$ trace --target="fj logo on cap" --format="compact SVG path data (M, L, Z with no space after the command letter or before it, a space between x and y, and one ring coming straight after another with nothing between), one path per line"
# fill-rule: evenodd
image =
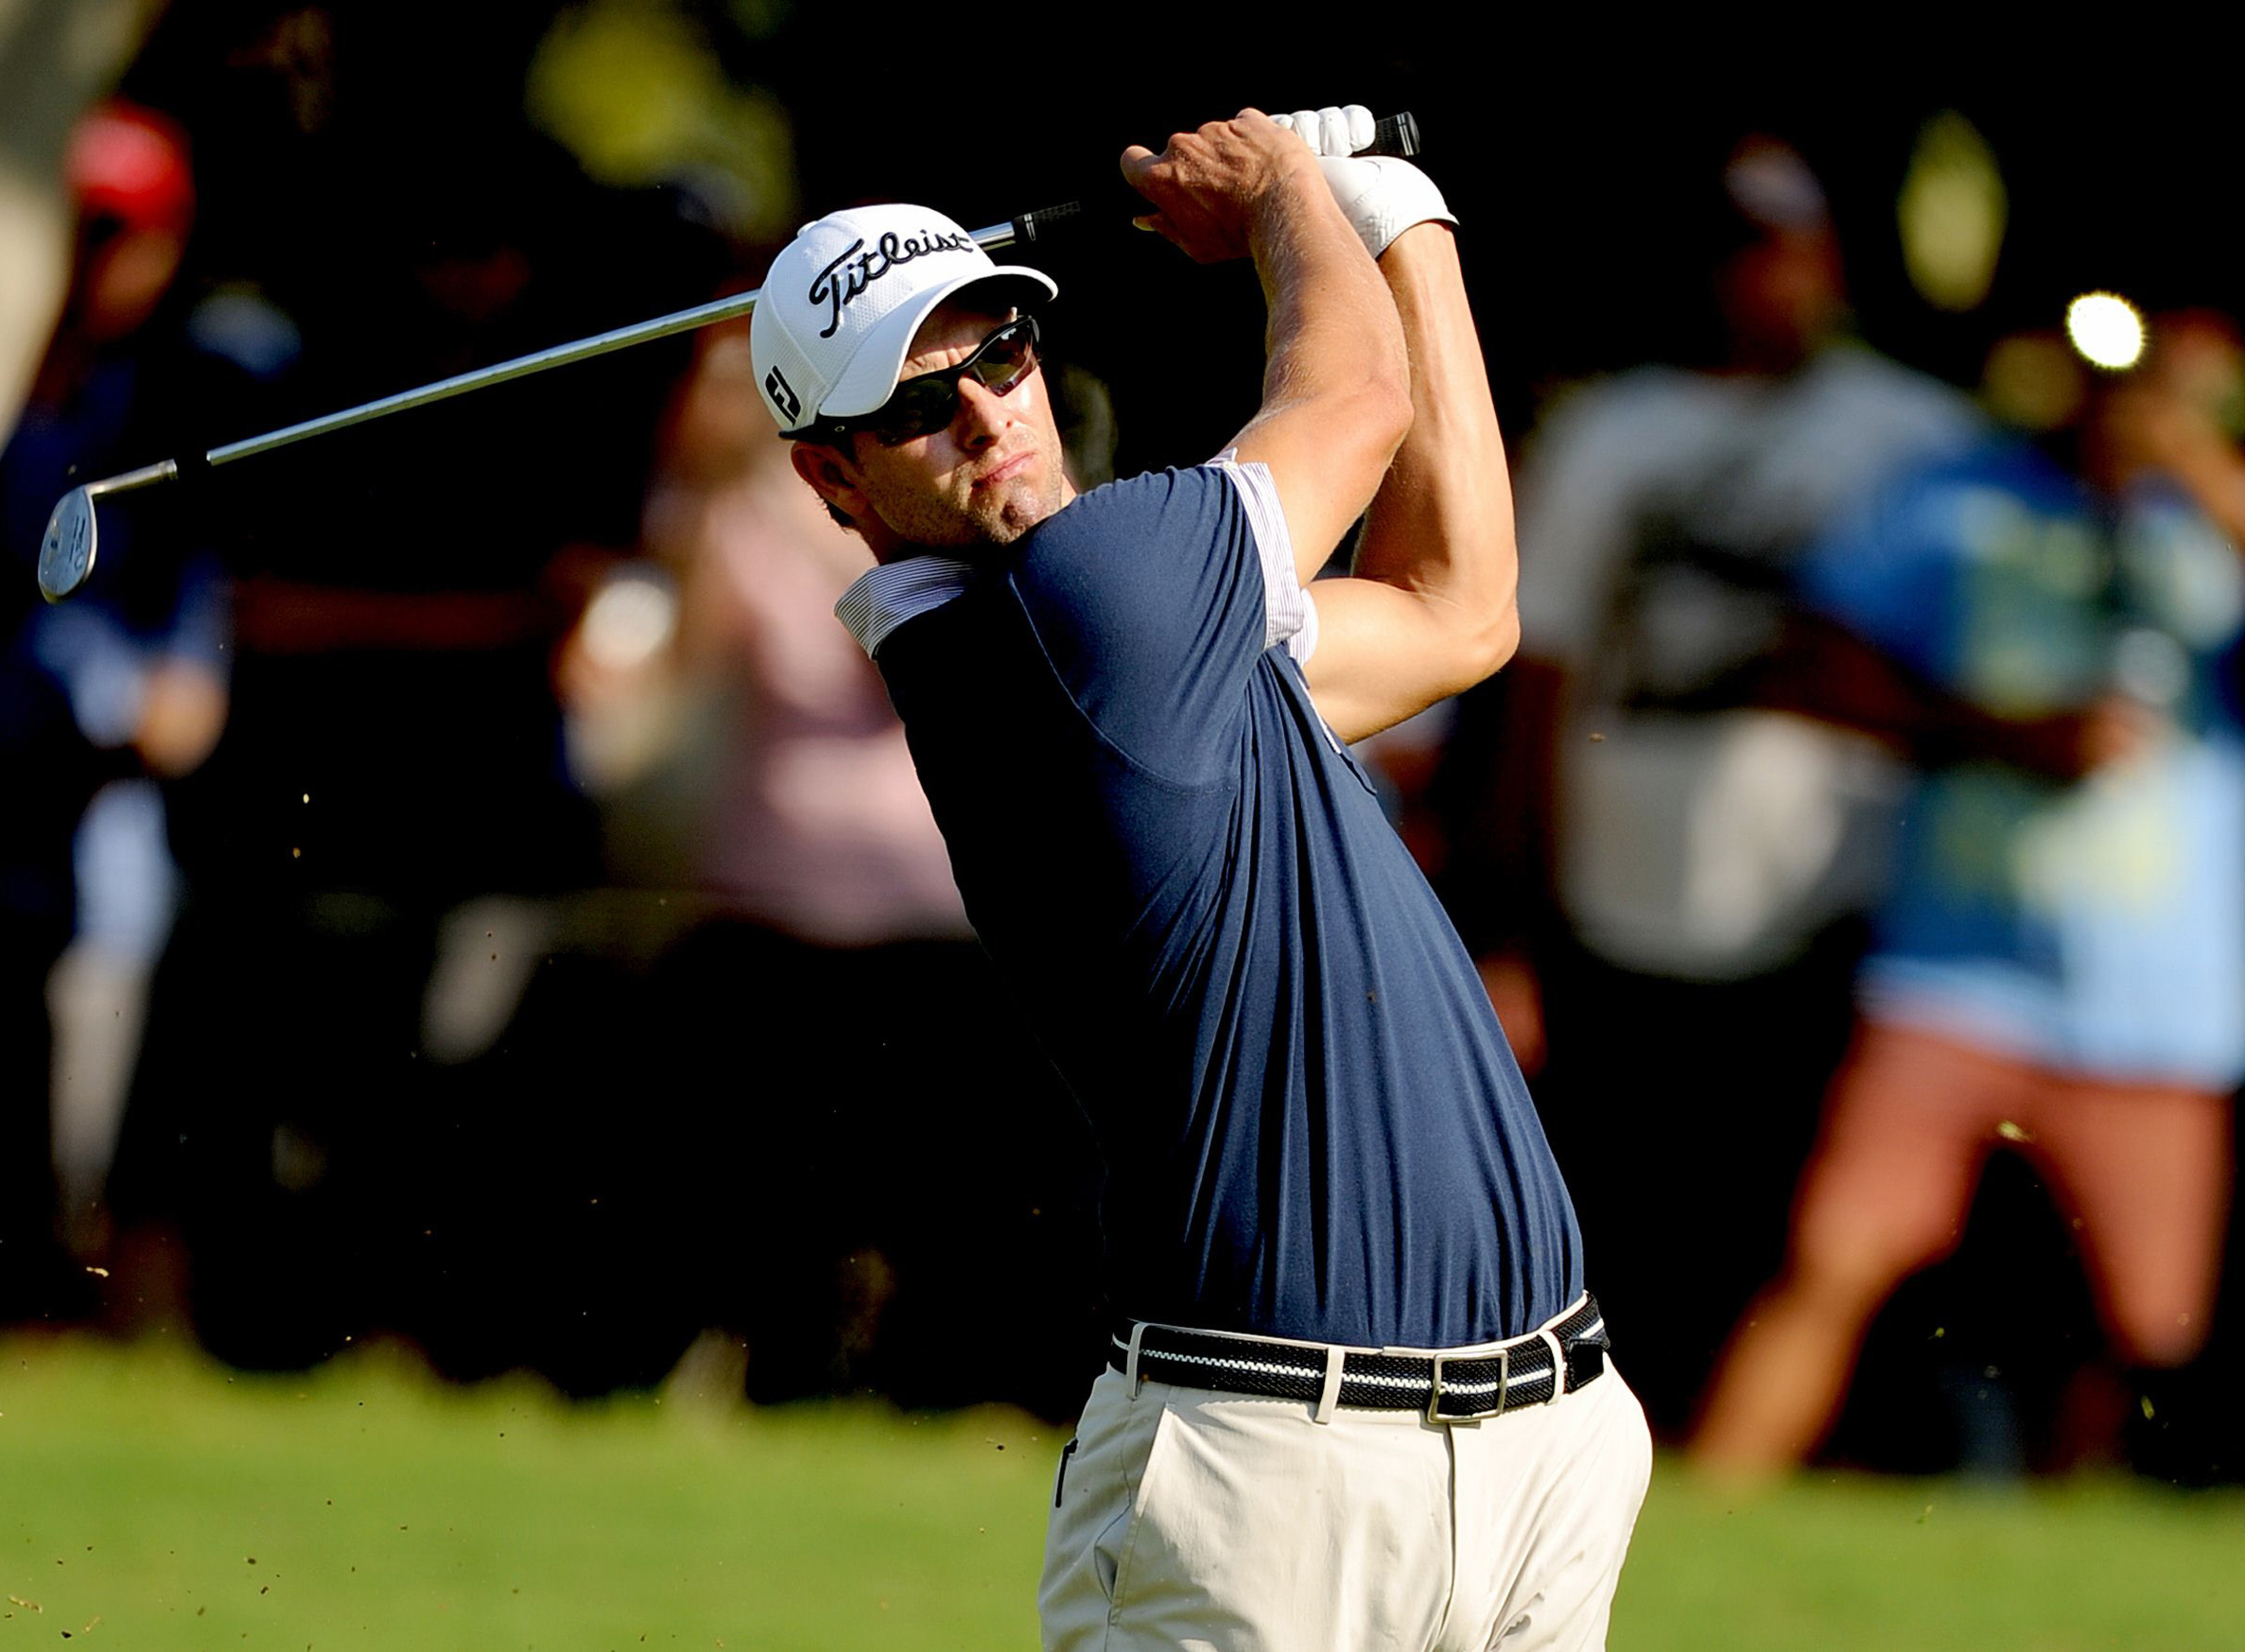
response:
M767 376L764 388L790 425L799 420L801 409L799 397L778 369L774 367Z
M976 251L972 236L924 230L914 235L900 235L894 232L884 233L870 252L861 237L817 273L807 293L807 301L814 306L824 302L830 307L830 321L818 336L830 338L841 325L844 310L873 283L897 267L931 253Z

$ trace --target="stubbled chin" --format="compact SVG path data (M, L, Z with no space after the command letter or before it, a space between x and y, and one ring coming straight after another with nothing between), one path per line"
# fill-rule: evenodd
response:
M1000 495L983 502L983 508L977 513L985 532L995 544L1009 544L1028 532L1059 509L1063 501L1022 477L999 484Z

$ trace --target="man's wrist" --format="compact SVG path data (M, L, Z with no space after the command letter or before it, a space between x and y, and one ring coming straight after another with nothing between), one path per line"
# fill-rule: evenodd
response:
M1253 202L1248 218L1249 242L1260 267L1268 252L1288 244L1304 243L1316 235L1322 199L1329 193L1315 160L1304 150L1299 162L1290 161Z
M1348 222L1376 260L1401 235L1423 223L1456 224L1440 191L1422 171L1409 162L1386 157L1328 157L1317 162L1323 177Z
M1377 126L1368 109L1359 104L1279 114L1273 118L1301 140L1304 148L1318 159L1321 174L1349 224L1375 260L1404 233L1423 222L1436 221L1455 225L1455 219L1437 187L1411 162L1390 156L1365 156L1357 153L1371 145Z

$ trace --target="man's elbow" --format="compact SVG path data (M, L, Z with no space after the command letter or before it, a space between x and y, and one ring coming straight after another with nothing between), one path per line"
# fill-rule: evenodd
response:
M1428 624L1418 642L1418 656L1436 687L1436 698L1465 691L1491 676L1514 657L1521 644L1523 632L1517 599L1516 563L1507 540L1475 540L1475 554L1459 554L1443 580L1398 582L1417 595Z
M1327 429L1344 438L1323 452L1328 477L1351 487L1356 512L1368 509L1389 479L1390 468L1411 427L1414 415L1407 380L1394 381L1384 374L1353 386L1345 402L1332 405Z
M1415 413L1407 367L1399 367L1394 373L1382 374L1365 388L1368 403L1365 426L1382 444L1385 457L1384 464L1394 457L1412 428Z
M1343 396L1327 405L1324 427L1334 440L1326 454L1328 463L1347 463L1352 476L1360 477L1366 505L1387 480L1388 471L1412 426L1414 415L1407 378L1380 373L1351 385Z
M1522 630L1517 604L1508 592L1502 601L1485 606L1461 636L1458 652L1457 683L1451 692L1462 692L1496 673L1516 654L1521 641Z
M1421 709L1471 690L1499 670L1518 652L1520 630L1516 610L1508 604L1483 622L1456 622L1445 627L1439 640L1432 640L1415 660L1424 670L1415 681L1416 698L1401 715Z
M1494 674L1515 656L1522 641L1523 632L1517 602L1507 600L1488 629L1483 678Z

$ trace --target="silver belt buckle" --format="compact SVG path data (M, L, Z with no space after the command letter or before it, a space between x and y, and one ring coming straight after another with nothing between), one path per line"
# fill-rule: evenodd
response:
M1499 1348L1494 1355L1499 1368L1496 1393L1493 1398L1477 1405L1471 1412L1445 1417L1439 1409L1443 1389L1443 1372L1450 1356L1439 1354L1432 1356L1431 1388L1426 1416L1430 1423L1474 1420L1501 1414L1509 1382L1509 1348ZM1466 1356L1474 1360L1487 1360L1487 1355Z

